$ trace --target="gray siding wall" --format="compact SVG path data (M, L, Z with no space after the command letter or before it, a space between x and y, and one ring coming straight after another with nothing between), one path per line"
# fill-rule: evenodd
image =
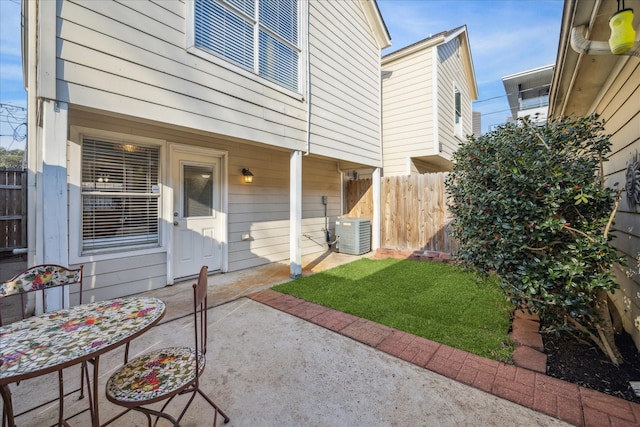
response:
M355 1L313 1L308 3L310 8L310 43L312 120L311 125L311 153L356 162L370 166L381 166L380 129L380 52L359 2Z
M304 139L305 105L300 100L189 53L186 49L187 4L175 1L165 2L134 1L130 2L84 1L59 1L57 56L57 98L66 102L213 132L290 148L302 148Z
M305 157L303 161L302 228L302 250L303 256L328 250L324 229L328 229L334 237L335 218L341 215L341 174L338 170L338 165L335 160L311 157ZM326 217L325 214L325 207L322 203L322 196L327 196Z
M432 48L428 48L384 64L383 69L384 77L382 81L383 101L383 138L384 176L405 175L411 173L409 158L434 154L433 87L433 57Z
M640 64L631 57L606 93L594 108L606 122L605 131L611 135L612 149L608 162L603 163L607 185L612 186L616 183L623 188L626 181L626 172L632 155L640 152L640 110L638 102L640 98ZM614 231L615 238L612 243L627 259L628 267L614 267L618 283L621 287L620 291L614 293L612 297L623 319L625 329L633 336L636 346L640 347L640 326L636 320L640 317L640 206L629 205L625 192L623 193L615 220Z
M304 97L307 85L303 81L300 95L272 88L259 78L250 78L187 51L188 2L112 1L63 0L58 2L56 87L58 99L69 103L200 130L289 149L307 150L307 106ZM374 165L380 164L379 105L379 49L358 1L348 2L310 2L310 51L313 112L311 131L312 153Z
M177 143L210 148L228 152L228 272L275 262L289 261L289 151L256 144L245 144L208 134L199 133L158 123L151 123L107 116L94 112L70 109L69 125L142 137L167 140L167 144ZM166 286L166 246L161 253L131 257L123 251L122 258L102 260L96 255L94 261L85 263L85 277L92 289L90 298L104 299L120 295L126 295ZM324 233L325 219L321 196L328 196L328 226L332 229L336 217L340 212L341 188L337 160L309 156L303 158L303 255L320 253L326 250ZM252 185L243 183L241 171L245 166L252 170L255 176ZM242 241L242 234L250 234L251 240ZM161 164L166 166L168 159L164 158ZM71 200L69 210L75 207ZM160 174L166 179L167 173Z
M454 85L461 91L463 138L472 133L472 104L470 96L470 91L465 74L460 51L461 47L460 39L456 38L438 47L438 111L440 155L449 160L461 141L459 137L454 134Z

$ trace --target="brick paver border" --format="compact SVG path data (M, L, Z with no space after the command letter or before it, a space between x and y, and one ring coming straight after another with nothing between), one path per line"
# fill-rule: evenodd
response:
M640 405L548 376L539 372L491 360L370 321L302 300L298 298L269 289L247 296L251 299L321 326L426 369L537 411L580 427L603 426L619 427L626 426L640 426Z

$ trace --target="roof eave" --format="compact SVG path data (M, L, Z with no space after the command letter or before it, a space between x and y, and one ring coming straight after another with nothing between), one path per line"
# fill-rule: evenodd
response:
M376 0L360 0L360 3L366 16L370 26L374 34L380 50L391 46L391 37L378 7Z

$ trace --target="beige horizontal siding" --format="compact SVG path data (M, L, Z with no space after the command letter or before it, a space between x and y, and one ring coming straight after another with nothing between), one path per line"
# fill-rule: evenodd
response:
M186 5L171 11L153 2L74 2L67 0L62 3L58 47L58 98L69 103L99 108L116 112L265 143L272 145L299 149L304 147L306 107L302 101L251 79L240 75L189 53L185 50L186 38L184 31L186 24L184 16ZM179 8L183 11L181 16L175 15Z
M612 151L604 165L604 169L607 185L612 187L617 182L619 188L625 186L627 168L632 155L640 152L640 110L638 101L640 97L640 63L630 58L597 105L596 110L606 122L605 132L611 135ZM618 267L614 269L617 281L620 285L620 291L613 294L612 298L622 316L625 330L631 334L637 346L640 346L640 327L636 321L640 316L640 228L640 206L630 206L623 192L613 228L613 234L617 237L611 242L627 259L627 267Z
M460 38L456 38L438 47L439 59L438 83L439 127L439 140L441 147L440 155L449 160L461 141L468 135L472 133L472 105L470 95L471 90L468 86L461 55L457 53L461 48ZM454 126L454 85L458 87L461 93L462 121L463 125L462 140L455 135Z
M379 99L379 51L359 2L309 2L310 13L311 98L312 102L311 135L311 153L323 156L357 162L367 165L380 166ZM356 123L360 126L364 126L367 130L358 129L347 123ZM340 117L341 121L332 119Z
M203 147L207 147L228 152L228 270L233 271L274 262L287 262L289 258L289 152L253 144L246 144L218 138L213 135L198 134L156 123L147 123L101 115L94 112L70 109L69 126L79 126ZM302 248L304 255L326 251L325 236L322 230L325 226L324 206L321 197L325 194L329 199L327 210L329 228L333 230L335 219L340 213L341 181L336 160L310 156L303 159L303 233L312 239L303 237ZM94 280L96 296L106 297L124 293L127 286L131 286L131 293L140 292L148 286L159 287L166 285L166 252L145 257L128 257L124 252L122 258L95 262L92 268L84 273L90 277L96 271ZM247 166L254 174L254 181L251 185L242 182L241 170ZM136 274L131 275L131 279L123 278L129 269L136 269L152 279L140 281ZM250 234L250 240L242 241L243 234ZM146 270L148 264L153 273ZM122 264L123 258L127 258L127 262Z
M83 302L99 301L119 296L130 295L166 286L166 253L157 253L151 255L131 256L115 259L83 263ZM80 264L71 267L76 269Z
M382 81L383 103L383 143L384 167L383 172L385 176L406 175L411 174L411 163L410 158L429 154L433 154L433 59L432 48L428 47L391 61L383 61L383 72L386 76Z

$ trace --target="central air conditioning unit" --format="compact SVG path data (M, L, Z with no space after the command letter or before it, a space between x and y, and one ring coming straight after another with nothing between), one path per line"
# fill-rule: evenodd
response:
M336 250L341 253L356 255L360 255L369 252L371 247L371 224L369 219L359 218L337 218L335 224L335 234L337 239Z

